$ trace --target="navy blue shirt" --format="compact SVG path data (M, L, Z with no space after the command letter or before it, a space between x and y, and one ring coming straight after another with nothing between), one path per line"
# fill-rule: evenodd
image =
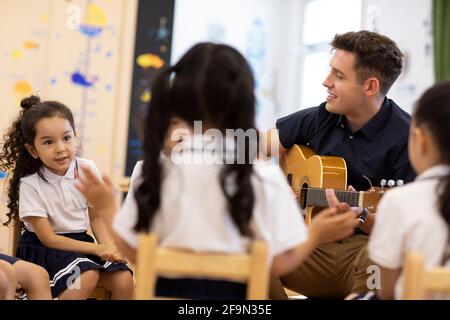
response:
M392 101L386 98L379 112L362 128L354 133L348 128L345 116L327 112L325 102L317 107L306 109L287 116L278 120L276 125L279 130L280 144L287 149L296 144L309 146L316 153L323 156L336 156L344 158L347 164L348 178L347 184L352 186L358 191L370 189L370 184L362 175L368 176L374 186L379 186L381 179L403 180L407 183L415 179L415 174L409 163L407 147L411 116Z

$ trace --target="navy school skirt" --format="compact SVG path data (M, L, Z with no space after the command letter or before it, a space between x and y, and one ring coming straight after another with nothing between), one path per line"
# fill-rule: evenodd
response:
M7 255L1 254L0 252L0 260L6 261L7 262L11 264L11 265L20 260L19 258L18 260L18 258Z
M115 263L107 261L102 261L100 257L93 255L86 255L81 253L47 248L42 244L34 232L25 231L20 238L16 256L22 259L36 264L46 269L49 275L51 292L54 299L56 298L66 290L72 281L76 280L76 275L88 270L98 270L102 272L111 272L119 270L127 270L132 271L123 263ZM75 240L94 243L94 239L85 232L79 233L58 234Z

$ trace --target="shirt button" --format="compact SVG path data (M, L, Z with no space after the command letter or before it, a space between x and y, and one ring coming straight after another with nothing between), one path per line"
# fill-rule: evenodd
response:
M353 137L355 136L351 135L348 137L352 140L355 138Z

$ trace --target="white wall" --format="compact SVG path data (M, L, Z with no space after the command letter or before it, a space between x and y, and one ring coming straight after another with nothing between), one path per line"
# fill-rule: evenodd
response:
M260 128L272 127L278 117L313 105L300 105L303 100L301 95L302 81L311 81L311 79L302 79L303 59L304 52L301 43L304 0L176 0L172 53L172 61L177 61L185 51L196 42L203 41L225 42L239 49L255 67L256 76L259 80L257 95L260 101L257 123ZM362 0L362 18L361 29L375 30L394 39L406 56L405 70L389 93L389 97L395 100L404 110L411 112L414 102L426 88L433 84L434 79L433 66L433 53L431 29L431 0ZM253 23L257 19L262 22L262 28L255 34ZM317 104L323 100L324 96L317 97ZM324 67L317 66L318 75ZM258 53L262 55L260 59L256 57Z
M176 62L186 50L194 44L201 41L209 41L226 43L235 47L245 56L252 66L257 82L258 110L257 123L260 128L267 128L273 125L280 109L293 102L295 94L295 74L290 71L297 66L295 39L299 31L299 22L301 1L295 0L286 0L282 1L272 0L177 0L175 9L174 28L172 50L172 63Z
M364 0L364 5L363 26L370 30L376 29L379 32L388 36L396 41L402 51L406 56L404 71L392 88L388 96L393 99L405 110L411 113L414 103L426 89L434 83L434 77L431 8L431 0Z

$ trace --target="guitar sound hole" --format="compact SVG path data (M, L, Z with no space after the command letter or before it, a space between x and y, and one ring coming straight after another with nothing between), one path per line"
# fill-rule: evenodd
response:
M307 196L308 186L307 184L303 184L300 190L300 196L299 200L300 206L303 210L304 209L306 208L306 202Z

